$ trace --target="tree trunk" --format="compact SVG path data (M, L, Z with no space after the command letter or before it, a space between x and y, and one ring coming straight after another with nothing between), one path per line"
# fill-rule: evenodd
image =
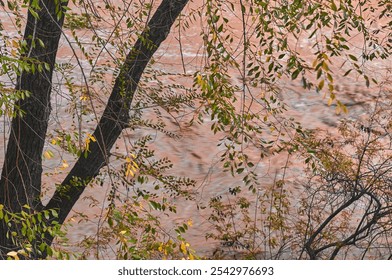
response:
M58 217L56 221L62 224L90 181L97 176L101 168L106 165L109 157L109 152L123 129L128 125L130 118L129 111L137 86L145 68L155 52L168 35L173 24L189 0L163 0L151 19L147 27L128 54L116 81L104 112L97 126L93 135L97 141L90 143L89 151L86 157L82 154L66 178L57 189L49 202L43 209L47 210L54 209L58 211ZM21 103L26 114L23 118L15 118L12 123L12 128L0 185L0 204L4 204L12 212L18 212L25 203L36 208L40 205L41 177L42 169L41 158L50 110L50 96L53 65L58 45L63 19L56 23L56 15L48 20L38 20L36 26L30 13L26 34L31 35L34 30L34 26L40 27L40 33L45 44L45 49L34 49L33 54L42 61L48 62L51 66L50 70L40 74L32 75L23 74L21 78L24 89L31 91L33 96ZM3 223L0 227L0 245L5 252L13 247L5 237L6 228ZM54 236L47 236L46 244L51 244ZM55 1L49 0L42 0L47 6ZM50 30L52 35L48 38L46 30Z
M60 7L55 3L61 1L45 0L39 0L40 10L34 10L39 15L36 19L29 10L24 36L27 46L21 59L30 58L46 65L42 71L29 72L23 71L17 78L16 90L30 92L30 97L16 103L24 113L22 117L18 114L13 118L0 183L0 202L6 210L12 213L19 213L24 205L28 205L31 211L41 208L40 193L41 195L42 155L51 108L50 103L50 97L54 64L61 34L61 28L64 20L64 16L57 18L56 11ZM0 220L0 256L16 247L6 237L6 233L9 228L4 222ZM68 2L64 2L60 5L66 6Z
M63 223L72 208L83 192L86 186L92 179L98 175L100 169L105 166L109 157L109 152L123 129L128 125L130 118L129 112L134 95L141 76L150 60L155 52L167 37L173 24L189 0L163 0L161 4L158 8L149 22L147 27L135 44L133 48L128 54L114 85L112 92L104 112L97 127L93 135L97 141L90 143L90 150L87 157L81 156L47 205L44 209L56 209L59 213L58 223Z

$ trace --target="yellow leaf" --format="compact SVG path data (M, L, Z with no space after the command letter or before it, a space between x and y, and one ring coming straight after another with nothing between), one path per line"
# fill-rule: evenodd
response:
M134 175L134 174L131 169L130 166L127 166L127 169L125 175L128 176L130 175L132 178Z
M88 135L90 140L94 142L96 142L96 139L93 135L89 134Z
M323 60L322 67L326 72L329 72L330 71L328 65L325 61L324 62Z
M69 167L69 165L66 160L62 160L63 164L62 162L62 166L61 169L65 169Z
M89 133L87 133L87 137L85 141L85 148L88 152L89 150L89 146L91 141L96 142L96 138L92 135Z
M342 105L342 111L346 114L348 114L348 110L346 106L344 105Z
M217 35L214 31L212 38L212 42L216 42L217 38Z
M15 259L15 260L19 260L18 253L14 251L10 251L12 252L8 252L7 255L8 256L9 256Z
M79 97L81 101L85 101L89 100L90 96L89 92L87 90L83 90L81 96Z
M12 45L14 48L18 48L19 46L18 42L14 40L12 40Z
M87 101L88 100L88 96L86 95L82 95L81 97L80 95L80 100L83 101Z
M324 85L324 80L321 80L318 86L318 89L321 90L323 89Z
M139 168L139 167L136 162L131 159L130 157L126 157L125 159L126 165L126 170L125 175L127 176L131 175L133 178L135 171L136 173ZM131 155L131 157L135 158L137 157L133 154L129 154Z
M52 151L48 150L44 152L44 156L46 159L50 159L54 157L54 155Z
M187 248L185 243L183 242L181 242L180 248L182 252L182 253L186 254L187 252Z
M328 87L330 93L333 93L334 89L334 85L333 84L329 84Z
M197 74L197 82L200 86L201 85L203 84L203 80L201 75L199 74Z
M318 62L318 59L315 59L312 64L313 68L315 68Z

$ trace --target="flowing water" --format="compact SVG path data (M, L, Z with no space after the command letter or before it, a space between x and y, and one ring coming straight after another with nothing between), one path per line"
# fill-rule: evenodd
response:
M197 181L197 192L196 201L176 200L178 215L162 216L161 221L169 228L175 223L191 218L194 224L185 235L186 239L200 255L210 256L222 245L217 241L205 239L205 234L214 230L208 220L209 210L200 210L197 205L207 205L210 198L219 195L225 196L228 189L241 184L241 178L234 178L227 172L223 172L220 163L221 148L216 145L223 134L212 134L210 127L211 122L207 119L204 124L196 124L191 127L182 126L178 127L169 116L162 116L168 121L169 127L181 137L174 139L157 132L153 142L158 156L166 156L173 162L175 175L191 177ZM282 79L280 97L287 106L289 115L295 117L304 127L312 129L322 129L334 133L341 118L359 119L365 116L380 92L377 87L366 88L364 80L353 78L338 78L335 83L339 99L346 104L349 110L348 114L341 115L335 114L335 106L327 106L327 99L317 91L303 89L300 82ZM182 73L191 74L196 70L202 70L204 54L203 42L200 36L200 28L203 23L198 21L188 29L181 32L181 46L178 42L179 34L178 28L173 28L172 33L160 48L154 58L155 62L152 67L167 73ZM106 197L111 188L110 184L105 184L101 187L87 188L83 196L74 207L74 213L82 213L90 217L92 221L79 223L70 221L72 225L69 229L68 237L75 242L96 233L99 221L96 217L102 215L107 204ZM64 87L64 78L57 74L55 80L53 106L49 132L59 129L71 130L74 119L69 109L70 95ZM43 180L46 192L44 199L48 199L53 191L54 184L59 183L72 166L73 158L55 150L54 159L44 159L45 174ZM84 73L89 73L91 67L85 60L75 61L75 54L83 56L75 46L75 53L69 48L69 41L74 41L66 31L67 40L63 36L58 56L58 63L63 65L79 63L82 67L76 67L71 73L74 82L83 86ZM257 169L263 179L261 187L272 184L277 173L281 172L286 160L286 155L277 154L266 158L259 162ZM123 152L128 142L136 139L147 132L144 131L126 132L116 144ZM9 120L3 117L0 123L0 130L5 136L0 138L0 165L3 161L5 139L9 130ZM306 59L312 58L309 54L313 43L308 41L305 36L297 42L297 50ZM390 61L374 62L371 69L375 69L379 76L387 75L392 66ZM94 113L84 117L83 131L91 131L95 126ZM109 92L113 78L110 72L100 90ZM78 32L79 39L88 45L91 34L82 30ZM176 83L181 79L174 75L167 75L162 79L163 83ZM233 18L230 22L232 28L240 33L242 26L238 18ZM196 1L186 9L185 13L189 13L200 5L202 1ZM351 43L359 47L355 50L360 52L361 38L354 38ZM289 180L298 175L299 170L293 169L286 179ZM110 27L105 28L100 26L98 31L105 35L111 32ZM70 167L60 170L63 160L69 161ZM99 104L101 97L104 105L105 97L97 96L94 100ZM193 78L189 78L183 85L190 86ZM90 207L91 197L95 199L94 207ZM115 46L108 45L109 52L115 50ZM233 80L240 84L239 79L233 76ZM147 112L144 117L155 117ZM103 110L97 106L97 115ZM56 174L52 174L54 167L58 169ZM47 149L54 148L48 144Z

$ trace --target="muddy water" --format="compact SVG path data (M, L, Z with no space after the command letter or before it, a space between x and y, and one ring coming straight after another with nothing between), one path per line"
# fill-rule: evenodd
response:
M220 247L219 242L205 239L205 234L213 230L208 218L208 210L198 210L198 205L207 205L210 198L217 195L226 195L228 189L241 184L240 178L234 178L228 173L223 172L220 163L221 150L216 144L222 136L221 134L214 135L210 129L210 123L207 117L204 124L197 124L191 127L176 126L172 118L165 116L170 128L180 136L177 140L156 132L152 145L156 148L157 156L168 156L173 163L175 175L191 177L197 181L197 195L195 201L176 200L178 215L161 215L161 220L169 230L173 224L191 218L194 223L185 236L188 241L200 255L209 256ZM312 91L304 90L299 82L282 79L280 97L287 106L289 115L295 117L304 127L312 129L325 129L333 134L341 118L357 119L366 116L369 105L373 104L379 93L379 88L366 88L363 80L352 78L343 78L336 81L339 99L348 106L349 113L345 115L336 115L334 106L328 106L327 101L322 94ZM185 31L181 32L181 47L178 42L179 34L176 28L160 48L155 56L154 68L166 72L191 74L201 69L203 62L203 43L199 35L202 22L198 22ZM82 213L92 220L80 223L71 218L68 236L71 242L76 242L96 233L100 222L99 217L105 212L106 198L111 188L110 184L105 184L101 187L87 188L83 196L75 206L73 214ZM51 117L49 133L57 129L72 130L75 119L69 110L70 94L64 86L64 79L58 74L55 79L53 106L53 112ZM45 190L44 201L50 197L55 183L59 183L72 166L73 157L65 154L48 143L46 148L55 151L55 158L44 160L45 174L43 179ZM78 66L70 72L68 78L72 77L76 84L84 85L84 74L88 75L91 67L85 60L75 61L75 54L83 57L70 35L66 33L68 40L63 37L57 63L75 65L80 63L83 73ZM263 176L263 184L268 185L273 182L275 174L280 171L286 160L286 155L275 155L258 162L257 171ZM131 133L126 132L116 144L123 153L129 141L133 141L147 132L136 131ZM304 37L297 42L298 51L307 59L313 44ZM392 63L388 60L371 65L379 75L386 75L388 69L392 69ZM83 117L83 132L92 131L95 126L94 112ZM106 98L104 94L98 94L93 98L97 116L101 112ZM106 81L97 91L109 93L113 77L109 74ZM81 31L78 35L82 41L88 45L91 34ZM236 17L230 23L234 30L241 30L241 24ZM178 77L168 74L163 82L172 83L178 82ZM7 119L2 119L0 129L6 133L9 128ZM286 179L289 180L298 175L299 170L293 170ZM196 0L186 11L188 13L197 8L198 4ZM102 34L110 34L111 28L99 27ZM0 140L1 153L4 153L4 136ZM67 161L70 167L61 170L63 160ZM361 40L359 37L357 42L351 41L353 45L357 44L360 52ZM109 51L115 52L115 46L107 45ZM75 53L69 47L69 40L75 48ZM155 118L147 112L144 118ZM57 168L57 174L52 173L54 168ZM190 85L191 79L184 83ZM89 205L94 200L94 207Z

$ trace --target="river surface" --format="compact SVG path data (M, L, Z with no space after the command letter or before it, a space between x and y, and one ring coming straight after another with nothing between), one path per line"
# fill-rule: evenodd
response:
M163 114L163 118L171 130L181 137L173 139L161 133L154 133L154 138L151 144L156 150L158 156L166 156L173 162L175 175L186 176L196 180L196 200L188 201L179 199L175 201L178 211L177 215L161 216L162 223L169 229L176 223L192 219L193 225L184 236L200 256L211 257L221 246L220 242L205 238L206 233L213 232L213 227L208 220L209 210L201 210L198 206L202 205L207 206L210 198L219 195L225 196L229 189L241 184L241 178L233 178L229 172L222 172L220 160L221 148L216 145L223 134L213 134L210 129L211 121L206 117L204 124L196 124L190 127L177 125L171 116ZM339 100L346 104L348 109L348 114L335 114L335 106L328 106L327 99L322 94L312 90L305 90L299 81L293 81L283 78L280 83L280 98L287 106L287 112L306 128L325 130L334 134L341 118L360 119L365 117L379 95L380 90L377 86L366 87L363 79L352 77L346 78L338 78L335 82ZM199 35L204 22L198 18L187 30L182 30L180 35L178 28L174 28L169 37L159 49L154 57L155 62L152 67L163 72L192 75L196 71L202 69L204 54L203 41ZM71 242L77 242L89 235L94 235L100 222L99 217L104 214L107 203L106 197L111 188L111 184L105 184L101 187L89 187L75 206L73 214L81 213L92 220L85 222L79 222L81 217L69 219L68 236ZM74 101L64 85L65 79L57 73L54 83L54 96L52 104L53 110L51 118L48 140L56 129L74 130L75 118L69 108L69 104ZM89 75L92 67L88 64L71 35L66 31L61 41L61 47L58 54L58 63L65 66L81 64L70 71L67 77L73 79L73 83L84 85L84 75ZM54 158L44 160L45 173L43 177L45 191L44 200L49 198L54 190L54 184L59 183L71 167L74 158L53 147L48 141L46 148L54 151ZM260 188L270 185L281 171L288 156L279 154L265 158L259 162L256 170L264 176ZM113 81L112 70L108 70L101 88L94 87L97 93L93 98L96 113L99 117ZM131 132L126 131L116 144L119 153L126 153L126 144L151 131L137 131ZM369 66L380 77L390 75L391 61L384 60L375 62ZM297 50L305 59L312 59L310 52L313 44L304 37L297 42ZM192 83L192 76L179 78L179 75L166 75L160 82L169 84L180 83L189 87ZM81 131L88 132L93 130L96 124L93 112L83 117L84 122ZM0 124L0 128L4 135L0 140L1 154L4 153L5 140L9 127L9 119L2 117ZM77 34L81 42L88 48L91 33L79 29ZM238 18L233 16L230 22L231 27L240 34L242 26ZM99 33L106 37L112 30L110 24L101 24L98 29ZM198 10L203 1L195 1L185 10L185 14ZM294 168L287 175L286 180L294 179L301 171ZM362 41L359 37L350 41L359 53ZM116 46L108 44L105 51L107 57L109 53L116 54ZM156 118L153 113L146 109L145 118ZM233 81L240 86L240 79L233 73ZM62 168L64 160L71 166ZM75 60L75 55L81 56L79 60ZM177 42L181 35L181 45ZM4 157L0 155L0 165ZM75 50L69 47L70 41ZM14 33L9 34L13 36L18 36Z

